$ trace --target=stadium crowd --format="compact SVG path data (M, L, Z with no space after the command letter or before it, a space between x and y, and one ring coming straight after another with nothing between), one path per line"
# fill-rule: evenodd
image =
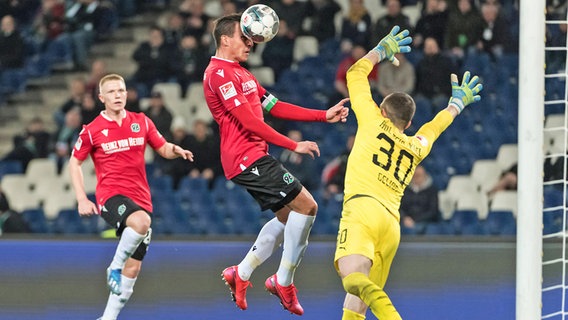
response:
M230 205L226 191L241 195L222 175L218 155L218 129L210 117L186 118L172 104L189 100L192 84L201 84L203 72L215 48L211 34L212 21L218 16L243 10L253 3L264 3L274 8L280 19L280 30L275 39L254 49L261 63L249 62L251 68L270 67L274 82L264 84L277 97L321 109L347 95L345 84L345 71L395 25L409 29L414 39L412 53L398 57L402 65L395 69L389 64L381 64L371 75L374 93L379 100L396 89L414 95L417 103L416 125L409 127L410 133L446 104L451 93L449 74L469 70L480 75L487 92L487 99L464 112L462 123L444 133L433 157L424 162L428 183L438 190L445 189L451 176L469 173L475 160L496 158L500 145L516 143L516 87L518 55L518 0L385 0L368 8L369 1L305 0L226 0L218 1L196 0L169 1L163 0L23 0L7 2L0 7L1 28L0 41L0 94L5 101L14 92L25 91L25 78L50 75L52 71L81 72L69 82L68 98L51 117L57 128L53 133L46 130L43 117L34 118L14 140L14 149L2 156L0 174L24 174L32 159L49 158L56 163L57 174L65 174L64 166L83 124L89 123L103 109L98 97L97 81L111 70L89 51L95 43L110 42L123 21L149 10L160 12L158 18L147 23L147 39L137 43L130 56L136 67L133 73L125 76L129 97L127 109L146 113L166 138L194 152L196 161L191 164L149 158L147 167L150 184L157 202L174 201L175 205L156 205L158 232L173 233L179 231L173 221L180 219L193 226L180 230L185 233L253 233L261 224L248 227L239 226L239 219L222 211ZM339 217L342 194L342 162L350 148L343 150L356 130L353 118L337 129L316 124L284 124L268 118L274 128L295 138L312 139L320 144L322 156L315 160L305 159L275 147L270 152L284 162L309 185L324 212L314 228L314 233L333 234ZM294 46L305 37L315 38L318 49L316 56L297 58ZM547 40L559 45L565 44L566 24L547 25ZM565 12L565 3L549 0L549 16ZM165 83L179 85L176 97L159 90L159 85ZM478 137L464 137L459 135L461 125L472 127ZM251 200L236 197L243 209L258 215L258 208L248 208ZM219 225L207 229L212 218L199 211L211 210ZM563 68L564 58L555 56L551 68ZM443 158L452 153L458 164L448 164ZM485 109L495 109L494 116L483 118ZM492 136L496 122L503 132ZM378 17L373 10L378 7L383 9ZM501 70L500 75L492 75L494 68ZM178 212L166 218L168 210Z

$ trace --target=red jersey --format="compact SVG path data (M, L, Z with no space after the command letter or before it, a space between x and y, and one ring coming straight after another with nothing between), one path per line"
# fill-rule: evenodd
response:
M157 149L164 145L166 141L159 132L152 121L145 114L125 111L121 126L109 117L103 112L87 125L84 125L71 155L83 162L91 154L97 177L96 196L99 208L111 197L119 194L128 197L147 211L152 212L152 205L150 191L146 176L144 152L148 143L153 149Z
M258 119L264 122L263 107L260 100L266 91L252 74L238 63L213 56L205 71L203 83L206 102L215 120L219 124L220 136L221 162L227 179L233 178L258 159L268 154L268 143L261 138L245 129L237 119L230 114L231 110L238 107L249 108Z

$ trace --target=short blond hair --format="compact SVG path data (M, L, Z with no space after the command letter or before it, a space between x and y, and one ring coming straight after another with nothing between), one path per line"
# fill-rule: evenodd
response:
M125 81L123 77L117 74L109 74L105 76L99 81L99 92L103 92L102 91L101 89L104 84L109 81L120 81L124 83L125 83Z

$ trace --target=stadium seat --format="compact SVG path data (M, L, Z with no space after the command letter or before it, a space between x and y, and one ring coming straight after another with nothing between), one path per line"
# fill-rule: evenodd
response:
M48 220L55 220L58 216L60 211L65 210L75 210L75 214L77 214L77 206L74 194L71 192L58 192L53 194L45 199L43 203L43 208L45 215Z
M39 176L35 179L33 192L35 196L38 201L43 202L55 193L64 193L69 192L71 188L70 183L70 179L65 179L59 176L51 176L48 175L44 176Z
M11 94L24 92L27 84L27 76L24 68L20 68L16 69L4 69L0 75L0 91L4 94Z
M22 211L21 213L24 219L28 224L30 228L32 233L50 233L51 228L46 219L43 210L40 208L36 208L34 209L27 209Z
M190 84L187 90L185 101L185 108L186 112L182 114L183 118L188 121L194 119L200 119L210 123L213 119L205 100L202 82L195 82Z
M491 210L483 223L486 230L487 234L492 235L514 235L516 232L516 220L514 216L512 211L504 210Z
M439 196L440 210L442 213L442 219L449 219L451 216L451 214L456 207L460 195L465 194L470 194L477 193L478 191L474 183L469 175L453 175L449 180L448 185L446 189L439 192Z
M505 171L518 162L518 149L517 144L504 144L499 147L498 153L496 159L501 171Z
M543 235L547 235L557 233L563 231L563 224L564 220L563 209L557 209L553 210L545 210L543 213Z
M313 36L306 35L302 36L297 36L294 44L293 55L293 62L299 62L306 57L311 57L319 55L319 45L317 39Z
M167 175L160 175L158 176L154 176L152 177L148 176L148 180L150 188L151 188L152 192L169 192L173 191L173 179L171 176Z
M500 176L502 171L499 165L496 160L478 160L474 162L471 173L471 178L474 183L478 186L478 190L482 192L486 192L490 190L495 184L498 180Z
M456 210L472 210L477 211L479 219L485 219L487 215L488 211L488 199L486 193L482 192L476 192L472 193L466 193L458 195L456 206Z
M492 201L491 199L489 210L492 211L508 211L512 212L514 217L518 216L517 215L517 191L513 190L503 190L505 191L500 191L494 194Z
M208 187L209 181L203 178L191 178L187 176L184 176L180 181L178 187L178 192L186 192L190 194L197 193L201 193L208 192Z
M33 159L29 162L25 172L26 177L31 181L32 181L38 177L55 177L58 175L57 170L57 165L55 161L51 159L47 158L37 158Z
M565 114L561 113L557 113L559 114L550 114L546 116L545 121L544 128L564 128L566 119L565 118Z
M266 87L270 87L274 85L275 81L275 77L273 69L269 67L263 67L262 66L258 67L250 68L250 72L255 76L262 86Z
M0 183L3 191L5 194L12 210L19 212L28 209L35 209L39 207L39 203L32 191L33 183L29 181L24 174L8 174L4 175Z
M479 221L478 212L474 210L456 210L452 215L450 222L455 234L458 235L477 235L482 234L482 230Z
M62 209L57 212L56 217L53 222L53 229L55 233L64 234L82 234L86 232L86 229L83 224L82 219L79 215L76 209Z
M424 235L453 235L454 231L452 225L447 221L440 221L442 222L431 223L427 223L424 230Z
M20 161L14 160L1 160L0 163L0 180L4 175L9 174L22 174L24 173L22 164Z

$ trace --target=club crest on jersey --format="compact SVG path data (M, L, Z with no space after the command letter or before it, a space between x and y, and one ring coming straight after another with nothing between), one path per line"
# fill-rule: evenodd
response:
M125 204L121 204L118 208L118 214L122 216L125 212L126 210L126 206Z
M224 99L226 100L237 95L236 88L235 88L233 83L231 81L229 82L224 84L219 87L220 91Z
M82 145L82 139L79 137L76 141L75 145L75 149L78 150L80 150Z
M134 133L140 132L140 125L137 123L133 123L132 122L131 127L132 132L136 132Z
M283 180L286 184L290 185L289 184L293 183L295 179L294 180L294 176L287 172L283 176Z

